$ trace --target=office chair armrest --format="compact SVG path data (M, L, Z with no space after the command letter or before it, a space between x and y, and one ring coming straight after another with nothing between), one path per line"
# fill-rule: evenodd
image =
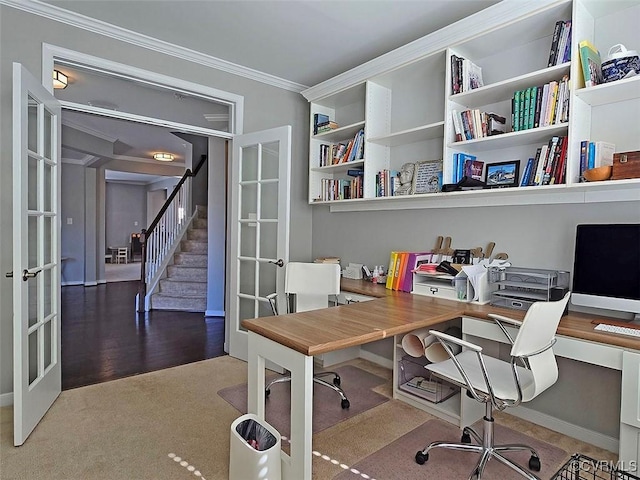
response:
M453 336L444 333L439 331L434 330L430 330L429 333L434 336L447 342L456 344L476 352L482 352L482 347L477 345Z
M515 342L506 329L504 323L507 323L513 326L521 327L522 321L517 320L504 316L496 314L488 314L489 317L492 318L499 327L512 346Z
M273 314L275 316L279 315L277 306L276 299L278 295L277 293L274 293L270 294L265 297L268 301L272 310Z

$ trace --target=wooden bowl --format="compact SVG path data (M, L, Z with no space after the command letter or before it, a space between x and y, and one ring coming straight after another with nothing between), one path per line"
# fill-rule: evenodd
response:
M586 170L583 173L585 179L590 182L597 181L602 181L607 180L611 177L612 171L612 166L603 166L595 168Z

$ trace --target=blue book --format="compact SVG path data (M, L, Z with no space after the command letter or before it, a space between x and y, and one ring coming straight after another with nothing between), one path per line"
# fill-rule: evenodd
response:
M588 169L591 169L595 167L595 142L589 142L588 147L588 160L587 165Z
M458 173L459 161L459 157L457 153L456 152L453 156L453 168L452 183L457 183L459 180Z
M524 171L520 185L521 186L526 186L529 184L529 180L531 175L532 167L533 169L534 158L529 158Z

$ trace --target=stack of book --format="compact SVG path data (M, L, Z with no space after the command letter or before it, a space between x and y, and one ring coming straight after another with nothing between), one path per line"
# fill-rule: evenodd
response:
M514 92L512 99L512 131L518 131L568 122L569 116L569 77L565 75L560 81L552 81L544 85L531 87Z
M314 260L314 263L322 263L335 264L339 264L340 262L340 258L338 257L319 257Z
M483 86L482 69L468 59L455 55L451 55L451 90L453 95L460 93L466 92Z
M465 153L455 153L453 156L453 168L452 183L458 183L464 176L478 180L482 180L483 169L484 167L484 162L477 160L477 156Z
M419 252L391 251L390 258L389 269L387 275L386 288L399 291L411 292L413 288L413 271L422 263L429 263L432 259L432 252Z
M579 48L580 58L585 87L595 86L604 83L603 79L601 65L601 57L599 52L593 44L587 40L584 40L579 43Z
M521 181L520 186L531 186L561 184L565 183L566 179L566 165L568 142L568 137L564 136L555 136L550 139L548 143L537 148L535 157L528 159Z
M321 123L317 125L316 130L316 134L320 134L328 132L338 128L338 124L336 122L330 121L326 121L328 122Z
M364 158L364 130L360 129L356 134L353 139L347 142L342 142L334 144L320 144L319 161L319 166L321 167L360 160Z
M504 129L506 118L492 112L482 112L478 109L472 109L459 112L456 110L452 110L452 117L456 141L471 140L504 133Z
M552 42L549 55L548 66L549 67L562 64L571 60L571 27L572 23L569 19L568 21L560 21L556 22L552 39Z
M332 178L323 178L321 181L321 194L319 200L324 201L344 200L351 199L363 198L363 175L358 175L351 179L345 178L334 179Z

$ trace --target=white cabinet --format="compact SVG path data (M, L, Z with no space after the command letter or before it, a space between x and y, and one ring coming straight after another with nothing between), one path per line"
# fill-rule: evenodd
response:
M310 101L311 132L314 114L323 113L338 123L340 128L328 133L311 137L309 156L309 203L330 205L332 211L422 208L477 205L503 205L629 201L640 200L640 179L580 183L580 142L584 140L612 142L618 151L640 150L640 76L594 87L584 88L577 45L582 40L589 40L597 46L604 58L612 45L621 43L634 50L640 49L640 30L636 25L640 10L640 1L611 2L604 0L559 0L542 2L520 2L521 12L514 17L514 2L501 2L489 9L484 22L469 23L473 28L446 27L421 39L426 48L421 53L414 43L380 58L378 69L368 63L327 82L333 91L321 84L304 93ZM452 183L455 153L468 153L486 164L520 160L519 186L528 159L535 157L537 149L554 136L568 137L564 183L560 184L459 192L438 193L378 198L376 175L382 171L397 172L404 163L441 159L443 163L443 183ZM570 78L569 120L547 126L511 132L511 105L514 92L561 79L565 75ZM507 133L470 140L456 141L451 112L469 109L495 112L507 118ZM320 144L347 141L362 127L365 135L364 159L320 168ZM451 85L452 55L467 58L482 69L484 87L453 95ZM547 67L555 22L572 21L571 61ZM326 195L327 182L350 179L348 170L362 169L362 198L344 199L340 187L331 195Z
M640 354L626 351L623 355L622 388L621 410L620 443L619 459L621 462L621 467L625 469L632 470L632 466L635 465L636 472L640 461Z

